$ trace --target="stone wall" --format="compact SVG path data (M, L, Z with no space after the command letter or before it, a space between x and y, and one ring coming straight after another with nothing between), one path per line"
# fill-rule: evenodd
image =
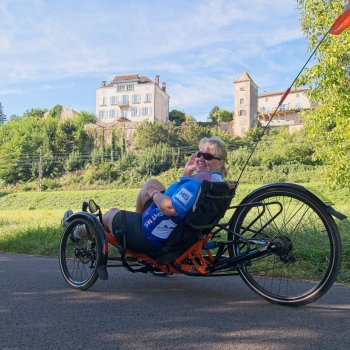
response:
M105 145L110 145L112 140L112 132L114 129L116 133L118 131L121 133L117 136L121 137L124 133L124 137L127 141L130 146L132 142L132 136L135 131L142 122L114 122L110 123L86 124L83 128L89 136L95 137L95 146L101 146L101 140L104 140ZM220 130L230 133L232 135L234 135L234 122L233 121L229 122L222 122L218 123Z

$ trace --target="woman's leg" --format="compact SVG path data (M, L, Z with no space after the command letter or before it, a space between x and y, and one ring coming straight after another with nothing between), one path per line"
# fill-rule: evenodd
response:
M112 208L104 214L103 213L102 219L104 228L108 233L112 233L112 224L114 216L121 210L117 208ZM88 237L87 232L85 225L79 225L74 229L73 233L73 237L77 239L82 238L86 238Z
M119 212L120 212L120 209L116 208L112 208L102 216L103 225L106 230L108 233L112 233L112 224L114 216Z
M146 203L146 202L151 198L146 195L147 188L152 185L160 191L165 191L166 189L163 184L159 181L155 179L151 179L145 182L145 183L138 194L136 203L136 207L135 212L140 213L138 214L143 214L144 210L145 210L144 207Z

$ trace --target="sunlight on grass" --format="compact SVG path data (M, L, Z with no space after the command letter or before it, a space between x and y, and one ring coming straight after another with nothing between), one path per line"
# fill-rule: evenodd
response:
M0 251L24 254L42 255L53 256L58 256L59 245L60 239L63 229L60 224L63 214L65 210L18 210L16 211L0 211Z
M0 251L30 254L41 255L58 256L58 251L60 236L63 228L59 226L63 211L61 210L25 210L21 211L0 211Z
M58 256L59 245L60 239L63 229L60 224L64 212L68 207L75 212L80 211L80 206L83 199L94 198L103 207L102 211L105 212L110 208L108 205L114 197L114 202L111 206L118 206L118 201L124 202L122 204L129 207L123 208L132 212L137 190L130 190L122 194L120 190L110 193L106 199L106 191L92 191L88 193L83 193L69 192L43 193L38 196L38 194L15 194L3 197L2 200L7 200L5 207L13 210L0 211L0 251L24 254L41 255L56 257ZM350 284L350 220L348 219L341 221L336 219L342 241L343 251L343 260L342 265L337 282ZM244 196L258 186L248 186L240 186L234 199L231 205L236 205L242 200ZM334 208L347 215L350 213L349 206L343 201L342 201ZM233 213L235 209L231 209L226 214L222 221L227 221ZM226 240L226 233L219 233L220 240ZM33 204L31 208L28 207L30 202ZM306 248L304 254L309 254ZM59 207L64 209L51 209ZM49 208L46 211L43 207Z

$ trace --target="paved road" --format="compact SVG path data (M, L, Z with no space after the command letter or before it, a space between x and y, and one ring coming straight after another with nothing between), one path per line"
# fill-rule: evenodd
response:
M185 276L158 277L148 274L133 274L121 268L110 269L110 279L106 281L99 280L88 292L73 291L64 281L58 268L58 260L52 258L0 253L0 350L45 349L153 349L246 349L350 349L350 288L335 286L321 299L309 305L298 308L289 308L270 304L257 296L246 287L239 277L223 278L192 278Z

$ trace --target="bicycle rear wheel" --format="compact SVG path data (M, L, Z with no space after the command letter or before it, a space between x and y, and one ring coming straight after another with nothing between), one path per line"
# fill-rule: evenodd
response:
M322 296L332 285L336 278L340 268L341 260L341 241L337 227L331 215L327 212L323 203L316 197L309 192L294 187L278 186L279 185L255 191L240 204L258 203L257 206L240 207L236 210L230 229L242 235L243 240L234 235L229 233L228 239L236 242L230 252L232 256L237 256L252 250L261 250L266 243L272 241L284 248L279 252L274 252L256 259L252 259L244 262L239 269L240 275L244 281L252 290L263 298L273 303L290 306L301 306L314 301ZM256 241L249 245L243 239L250 239Z
M74 289L85 290L91 287L95 283L98 278L97 267L101 252L101 245L100 238L88 221L78 217L68 224L63 232L60 243L59 258L59 263L62 274L67 283ZM86 237L77 240L73 238L72 234L75 228L80 225L85 225L87 234Z

